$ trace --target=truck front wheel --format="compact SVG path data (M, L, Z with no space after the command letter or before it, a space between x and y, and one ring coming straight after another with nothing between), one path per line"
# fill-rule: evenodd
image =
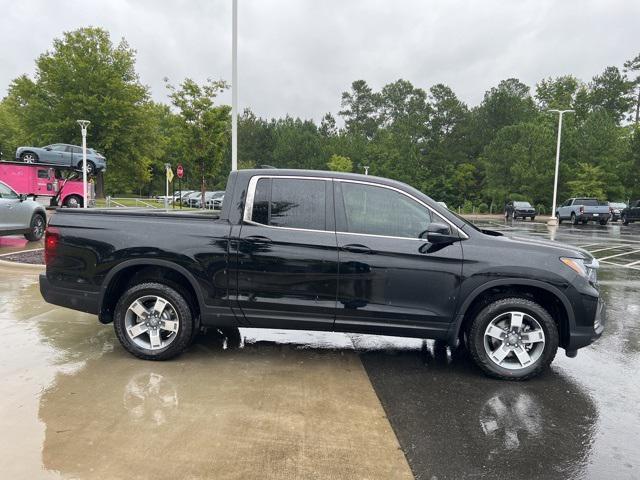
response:
M71 195L64 199L64 206L65 206L69 208L77 208L82 207L83 201L83 199L79 196L75 195Z
M549 313L538 303L524 298L515 297L496 300L483 308L472 322L468 332L468 349L475 363L488 375L495 378L511 380L525 380L536 376L549 366L556 354L559 342L558 328Z
M123 295L117 303L114 316L114 324L115 332L122 346L133 355L146 360L165 360L175 357L184 351L192 341L194 326L192 313L184 296L175 289L162 283L149 282L135 285L129 288Z

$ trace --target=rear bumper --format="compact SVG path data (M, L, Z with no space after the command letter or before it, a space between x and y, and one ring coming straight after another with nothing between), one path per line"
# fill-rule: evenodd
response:
M83 291L76 288L66 288L53 285L49 280L45 274L40 274L39 281L39 285L41 294L47 303L93 314L98 314L99 308L99 293L95 292Z
M608 220L610 216L608 213L602 214L584 213L580 215L579 214L578 219L584 221L599 221L607 219Z
M576 350L588 346L599 338L603 333L606 322L606 303L599 297L594 317L593 326L581 327L574 328L569 334L569 341L565 348L567 350Z

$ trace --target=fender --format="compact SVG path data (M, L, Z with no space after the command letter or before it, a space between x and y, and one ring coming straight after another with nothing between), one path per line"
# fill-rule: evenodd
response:
M115 267L111 269L105 278L101 287L98 300L99 312L102 312L104 297L112 281L116 274L126 268L133 266L159 266L168 268L176 271L184 276L188 280L196 294L197 299L200 311L203 313L204 303L199 285L191 273L185 268L175 263L166 260L145 258L138 258L140 259L127 260L120 263Z
M538 280L518 278L504 278L490 281L479 286L471 292L457 310L455 319L449 332L449 344L455 346L457 341L462 322L466 314L469 307L478 296L490 289L497 286L516 285L536 287L547 291L557 297L563 305L566 311L570 330L575 329L575 320L573 310L569 301L564 293L556 287L547 283Z

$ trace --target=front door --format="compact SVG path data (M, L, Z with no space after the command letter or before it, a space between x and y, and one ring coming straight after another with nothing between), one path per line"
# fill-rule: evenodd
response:
M249 185L244 221L241 227L237 249L237 302L249 325L260 327L325 330L332 327L335 315L336 302L338 257L334 225L332 183L331 179L289 177L253 177Z
M453 319L462 271L462 242L434 246L420 237L431 221L454 227L415 198L397 189L355 181L335 180L336 225L339 254L339 285L335 329L339 331L355 331L395 335L439 337L445 338L450 323Z

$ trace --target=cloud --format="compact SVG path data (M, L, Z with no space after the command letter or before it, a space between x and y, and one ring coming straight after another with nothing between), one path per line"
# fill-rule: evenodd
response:
M532 87L542 78L571 73L586 81L609 65L619 65L639 53L636 39L637 21L640 16L640 2L621 1L491 0L475 1L437 0L408 1L356 0L239 0L239 91L241 108L249 107L264 117L289 115L318 119L326 112L338 112L341 91L347 90L354 79L366 79L375 89L402 77L425 89L436 83L449 84L462 99L472 105L480 102L485 91L506 77L517 77ZM165 75L175 84L188 75L199 82L209 77L231 80L231 0L112 0L108 2L93 0L36 0L5 5L0 23L0 94L5 92L11 80L23 73L33 74L35 58L51 47L52 40L66 31L90 24L108 29L115 43L123 36L138 53L137 69L142 82L150 86L154 99L166 102ZM219 100L230 102L228 91Z

